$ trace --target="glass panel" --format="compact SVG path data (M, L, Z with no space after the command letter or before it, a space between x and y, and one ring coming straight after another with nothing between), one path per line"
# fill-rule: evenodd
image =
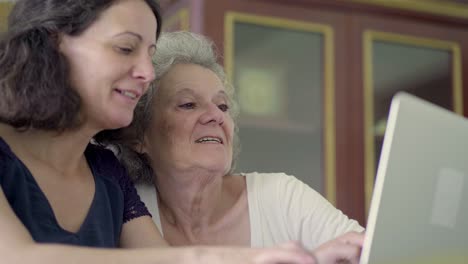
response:
M322 124L323 108L322 102L323 76L323 34L319 33L285 29L240 22L235 22L234 27L234 70L233 79L241 109L241 116L239 122L241 144L242 148L237 171L244 172L256 171L263 172L285 172L297 177L317 190L323 192L323 144L322 140L323 128Z
M405 91L448 109L453 109L452 97L453 93L452 72L452 53L448 50L430 48L413 45L394 43L383 41L373 41L373 54L374 106L375 157L377 164L380 155L387 117L389 110L391 98L398 91Z

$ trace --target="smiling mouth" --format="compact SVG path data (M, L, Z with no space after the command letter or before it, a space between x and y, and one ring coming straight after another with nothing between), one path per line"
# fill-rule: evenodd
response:
M216 143L223 144L223 142L220 138L212 137L203 137L195 141L197 143Z
M138 98L138 94L134 92L130 91L123 90L117 89L115 90L122 95L131 99L134 100Z

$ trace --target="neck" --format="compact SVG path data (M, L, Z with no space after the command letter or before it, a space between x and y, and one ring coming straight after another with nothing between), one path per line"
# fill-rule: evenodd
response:
M206 171L190 172L180 172L160 174L158 171L155 183L158 188L160 215L165 218L167 222L183 232L188 237L195 236L204 230L215 228L218 221L226 213L232 198L224 189L223 182L224 178L222 174L211 173Z
M78 167L84 156L83 154L89 142L94 134L85 132L84 130L66 131L59 133L57 131L29 130L20 132L8 125L0 124L0 135L8 144L12 150L19 158L26 157L42 163L64 173L67 176L67 172L75 170Z

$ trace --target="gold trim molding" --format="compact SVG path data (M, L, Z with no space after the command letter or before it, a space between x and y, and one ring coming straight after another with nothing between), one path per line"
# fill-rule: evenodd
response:
M7 28L7 24L8 16L14 4L13 2L3 2L1 3L0 4L0 32L5 31Z
M305 22L294 20L275 17L257 15L235 12L227 12L225 15L224 28L224 61L227 74L229 79L233 81L234 59L234 27L236 22L246 23L284 29L309 32L319 33L323 35L324 59L324 117L325 124L324 131L325 189L325 196L332 204L336 205L336 175L335 168L336 164L335 119L335 80L334 72L335 68L334 63L334 33L331 26L322 24Z
M349 0L349 1L368 4L381 6L398 9L403 9L426 13L437 15L441 15L451 17L455 17L467 19L468 17L468 4L465 4L453 2L448 2L444 0Z

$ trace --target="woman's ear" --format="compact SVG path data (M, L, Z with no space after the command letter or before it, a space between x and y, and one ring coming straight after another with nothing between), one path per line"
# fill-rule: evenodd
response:
M65 47L63 46L69 41L68 36L67 36L62 33L55 33L51 35L51 36L57 44L58 49L62 54L63 52Z

